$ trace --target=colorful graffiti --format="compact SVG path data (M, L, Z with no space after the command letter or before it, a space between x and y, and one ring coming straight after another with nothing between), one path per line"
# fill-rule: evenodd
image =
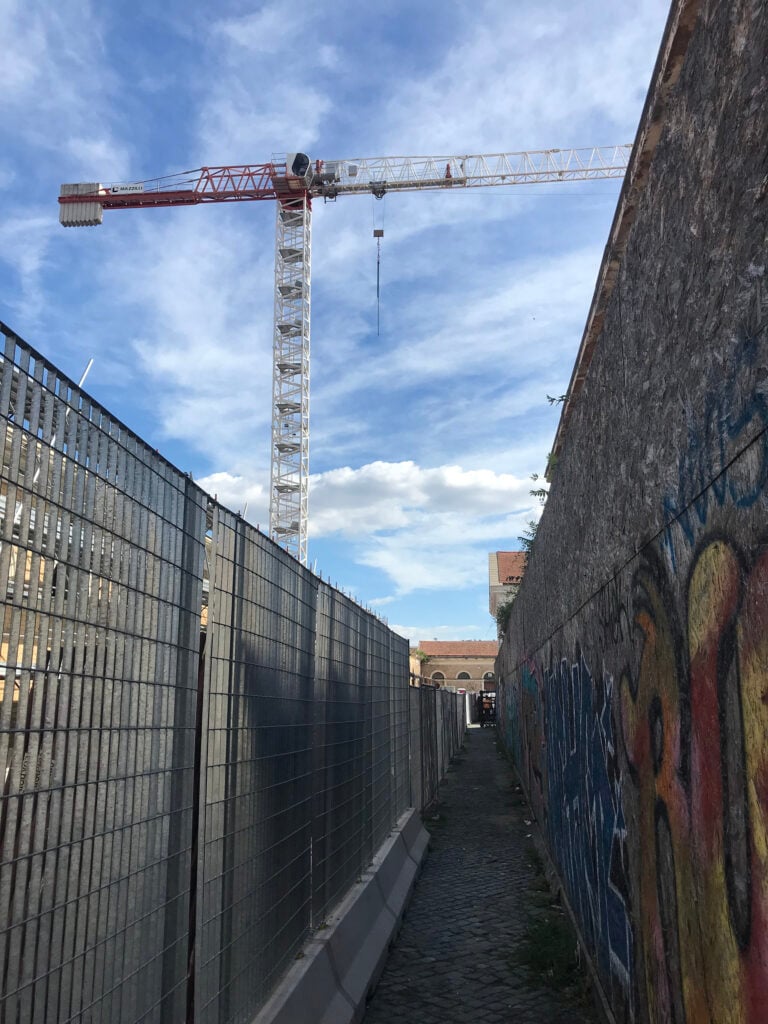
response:
M703 410L691 409L688 427L688 444L678 460L676 489L665 496L662 503L665 523L663 544L672 572L679 566L676 539L681 538L689 548L695 545L703 529L710 526L716 510L726 508L749 509L764 500L768 483L768 396L762 388L745 388L743 378L732 373L723 374L723 367L716 361L709 384L703 391L706 396ZM737 348L732 357L734 366L740 367L742 374L760 365L765 350L761 338L768 330L765 301L758 276L751 284L750 328L740 328Z
M505 733L577 918L617 1020L702 1024L761 1024L768 1019L768 544L758 546L748 560L727 537L711 536L695 551L685 580L671 572L661 546L643 554L626 586L596 605L587 621L602 671L594 672L579 646L569 658L555 657L553 641L542 652L548 667L529 659L506 685ZM606 664L625 666L612 673Z
M581 652L570 662L564 660L545 672L544 686L548 709L547 754L547 828L551 849L561 869L571 903L587 944L597 951L601 975L609 985L611 1002L628 1016L633 1005L631 972L633 943L630 915L626 830L612 712L613 679L607 672L594 678Z
M761 552L749 568L731 542L712 537L697 554L689 577L683 622L679 621L668 578L659 561L646 557L634 577L634 617L643 641L637 680L625 675L621 681L621 717L630 773L637 797L637 844L640 850L637 910L638 935L650 1019L655 1021L754 1024L768 1020L768 669L768 553Z
M609 673L595 680L585 660L579 651L571 661L563 660L544 670L531 660L522 666L517 685L505 686L502 720L503 730L536 817L544 827L570 902L588 946L597 951L600 973L613 1005L624 1008L626 1020L631 1018L634 1002L632 969L633 941L630 911L626 836L612 707L615 686Z

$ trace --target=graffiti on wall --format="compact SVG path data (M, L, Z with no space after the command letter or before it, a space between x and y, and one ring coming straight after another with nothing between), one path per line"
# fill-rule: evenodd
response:
M757 367L765 352L761 338L768 329L768 323L760 280L763 268L750 265L751 303L749 326L740 330L730 367L716 363L709 385L706 389L703 414L697 409L690 411L687 444L678 461L676 487L663 498L664 530L663 545L672 572L677 570L678 556L675 544L677 536L690 548L694 546L702 530L711 520L714 511L727 506L742 510L750 509L761 502L766 509L766 486L768 482L768 395L762 388L745 388L736 368L743 374Z
M754 1024L768 1020L768 542L747 559L732 539L711 534L696 549L686 578L671 573L661 547L644 553L627 587L595 609L593 657L600 658L601 671L594 671L578 646L570 658L551 658L547 668L529 659L508 688L507 737L587 943L591 949L617 1019L690 1024ZM607 652L626 666L614 675L604 665Z
M546 815L546 763L543 755L546 749L544 695L541 679L541 674L532 661L523 667L521 691L517 711L519 726L519 757L518 764L524 765L526 787L529 799L539 820L543 820Z
M634 1003L632 970L633 938L630 912L626 834L613 712L614 681L607 673L595 679L579 650L571 660L560 660L544 670L531 659L523 665L514 685L506 686L502 718L506 737L535 815L545 828L552 853L559 866L568 897L588 946L598 952L598 966L614 1006L624 1007L629 1018Z
M768 1019L768 533L763 533L768 512L768 394L764 371L768 308L757 287L746 324L723 363L715 360L700 409L690 411L687 443L673 470L673 483L662 503L666 526L657 539L583 607L578 617L503 681L511 721L505 724L519 768L617 1020L677 1024L764 1024Z
M547 749L547 833L586 943L598 953L600 974L609 983L611 1003L629 1012L632 1005L631 969L633 940L629 910L629 893L626 832L612 710L614 682L609 673L592 674L583 655L578 651L573 661L562 660L544 673L548 712Z
M729 540L710 537L697 553L689 577L683 614L678 616L670 582L659 560L647 556L634 575L634 618L642 639L637 679L625 675L621 681L621 718L630 774L637 799L637 843L640 849L636 928L650 1019L656 1021L756 1024L768 1014L768 654L768 551L762 549L749 567Z

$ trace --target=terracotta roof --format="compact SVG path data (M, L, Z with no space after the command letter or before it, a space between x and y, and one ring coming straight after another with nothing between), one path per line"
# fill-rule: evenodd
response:
M495 641L420 641L418 646L426 654L433 657L469 657L486 656L496 657L499 650L499 643Z
M499 582L503 584L514 583L519 583L522 579L525 569L525 563L526 557L525 552L519 551L501 551L496 552L498 568Z

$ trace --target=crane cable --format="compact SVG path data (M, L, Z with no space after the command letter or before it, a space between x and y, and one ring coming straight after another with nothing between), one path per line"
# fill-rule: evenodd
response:
M372 208L373 236L377 242L376 288L377 312L377 336L380 336L380 305L381 283L380 273L381 261L381 241L384 235L383 222L384 222L383 209L381 218L382 228L376 228L376 208L374 204Z

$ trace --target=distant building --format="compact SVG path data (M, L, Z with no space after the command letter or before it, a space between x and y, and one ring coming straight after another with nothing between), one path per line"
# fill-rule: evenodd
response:
M522 580L525 570L526 553L522 551L498 551L489 554L489 609L491 616L495 619L499 607L507 602L509 598L514 596Z
M453 688L463 688L470 692L482 689L495 689L494 663L499 649L499 641L431 641L421 640L417 646L429 657L429 661L422 665L421 672L430 682Z
M416 656L415 652L418 648L411 647L409 653L409 669L410 685L419 686L422 678L426 674L426 665Z

